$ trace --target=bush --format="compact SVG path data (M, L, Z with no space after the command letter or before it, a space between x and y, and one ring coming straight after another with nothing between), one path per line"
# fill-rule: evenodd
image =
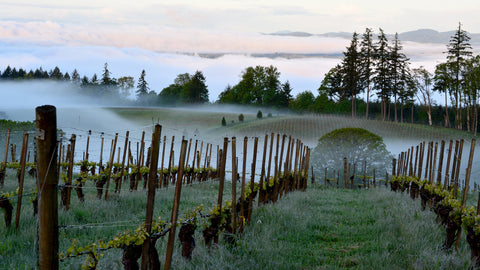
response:
M268 113L267 117L272 117L272 113Z
M263 117L261 110L260 109L257 113L257 118L260 119Z
M222 126L226 126L226 122L225 117L222 117L221 124Z
M238 120L241 122L245 121L244 120L244 116L245 115L241 114L238 116Z

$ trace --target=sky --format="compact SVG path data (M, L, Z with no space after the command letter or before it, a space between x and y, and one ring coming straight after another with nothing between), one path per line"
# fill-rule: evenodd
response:
M205 74L209 88L211 101L217 100L219 94L228 84L233 85L238 82L242 71L248 66L263 65L274 65L280 70L282 83L288 79L294 90L294 95L307 89L315 93L325 73L339 62L340 58L274 59L249 57L251 53L273 53L277 52L341 54L350 41L338 38L312 37L304 38L269 36L261 34L287 30L302 31L317 34L329 32L363 32L367 26L377 31L380 27L387 33L402 32L425 28L446 31L455 29L460 21L466 30L472 33L480 33L480 5L477 0L437 1L426 0L382 1L375 0L323 1L298 0L294 1L277 0L273 1L245 0L160 1L146 0L89 0L77 1L43 0L1 0L0 5L0 70L8 65L29 69L41 66L48 71L58 65L62 71L71 71L75 68L83 75L101 74L104 63L108 62L113 77L130 76L137 78L145 68L150 88L157 92L172 83L177 74L199 70ZM411 57L413 66L423 65L433 71L433 67L444 58L445 45L413 44L405 42L404 47L406 55ZM195 53L220 52L228 55L215 59L198 58ZM185 52L194 54L190 55L179 54Z

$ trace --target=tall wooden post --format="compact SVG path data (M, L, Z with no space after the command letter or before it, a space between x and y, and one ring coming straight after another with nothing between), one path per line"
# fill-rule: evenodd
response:
M104 199L107 200L108 198L109 185L112 171L114 158L115 156L116 145L118 137L118 132L117 134L116 132L114 141L113 146L111 149L111 153L109 161L108 172L107 177L105 190L105 194Z
M235 234L236 232L236 224L237 216L236 205L237 201L236 196L236 190L237 172L238 160L236 156L236 137L233 137L232 140L232 211L231 209L232 217L232 233ZM208 144L207 147L208 149Z
M26 155L28 144L28 139L29 135L24 130L24 135L22 149L20 161L20 169L21 167L20 175L17 202L17 207L15 224L15 228L18 229L19 223L20 213L22 201L23 189L25 171Z
M125 167L125 161L127 153L128 144L129 140L129 131L126 131L126 136L125 140L124 149L121 166L120 173L119 185L118 189L118 193L122 192L121 191L121 188L123 180L123 176ZM128 166L127 168L127 173L128 171ZM120 150L119 153L120 155Z
M38 228L39 232L39 269L44 270L59 269L58 258L58 249L59 245L58 238L58 204L57 187L58 183L57 158L57 134L56 107L49 105L45 105L36 108L36 137L37 159L38 185L38 198L39 220Z
M4 182L6 172L7 160L8 154L8 150L10 135L10 129L8 129L7 134L6 144L5 149L4 161L2 167L2 173L0 173L0 184L2 188L4 184Z
M257 154L258 141L258 137L255 137L254 142L254 146L252 163L251 176L250 186L251 194L253 194L254 188L255 171ZM247 224L250 225L252 211L253 203L253 199L251 196L248 201L248 207Z
M447 189L449 184L448 182L449 178L449 173L451 157L452 150L453 144L453 140L450 140L449 145L447 160L447 162L445 172L444 188Z
M157 173L160 140L161 134L161 126L157 124L155 127L154 134L153 132L152 137L151 160L149 170L147 198L147 203L145 223L145 230L149 235L151 232L152 223L153 217L153 213L155 194L155 184ZM148 259L148 254L150 242L148 238L143 242L142 253L141 269L147 269ZM128 139L128 130L127 132L127 141Z
M347 159L348 158L344 157L344 181L343 180L344 184L344 187L346 190L347 186Z
M241 207L240 212L243 217L244 218L245 218L244 214L245 212L244 205L245 197L245 193L246 173L246 165L247 153L247 149L248 137L244 136L243 159L242 177L241 188Z
M76 135L72 134L70 141L70 146L69 165L67 173L67 184L66 182L67 188L67 196L65 208L68 212L69 209L71 193L72 180L73 174L74 158L76 139Z
M463 148L464 140L462 139L461 138L460 142L457 161L455 177L455 181L454 194L456 194L458 187L459 179L459 175L461 163Z
M263 156L262 161L261 174L259 183L258 198L258 207L263 201L263 197L264 193L263 188L265 172L265 164L267 149L268 137L267 133L265 136L264 143ZM267 183L268 185L268 181L267 179Z
M441 141L440 154L438 168L437 181L437 185L440 186L441 182L442 175L443 163L445 147L445 141L443 140ZM445 185L444 188L446 188Z
M183 176L183 171L185 160L187 141L183 139L181 146L180 158L178 168L176 185L173 205L172 209L171 222L171 228L169 233L165 263L164 269L169 270L171 266L171 262L173 253L173 247L175 235L176 226L177 222L179 205L180 201L182 182L181 180Z

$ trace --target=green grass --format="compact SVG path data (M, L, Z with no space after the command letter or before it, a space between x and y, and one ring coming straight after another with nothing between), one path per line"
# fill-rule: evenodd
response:
M173 257L173 269L395 269L467 269L470 264L469 249L462 235L459 252L441 250L446 231L435 220L435 215L429 211L420 211L420 201L412 201L407 195L390 192L384 188L364 190L325 189L311 186L306 192L289 193L276 204L255 208L251 224L238 239L235 248L226 244L220 239L220 244L209 249L204 245L200 223L195 236L197 244L191 262L181 258L181 248L177 237ZM73 238L78 239L82 246L102 239L106 241L126 229L133 229L141 223L145 214L146 191L130 192L124 191L119 195L113 194L108 201L95 199L94 189L87 189L87 201L82 204L73 196L71 210L67 212L60 209L59 225L103 224L92 226L60 229L60 252L64 252L71 244ZM32 215L32 208L26 197L23 205L20 227L18 231L0 226L0 269L27 269L36 264L35 237L36 220ZM203 203L207 212L216 203L219 183L209 182L183 188L179 216ZM154 216L169 220L173 199L173 187L157 191ZM99 264L100 269L121 269L122 250L106 250ZM60 262L61 269L80 269L85 257ZM156 242L162 264L166 251L167 236ZM6 188L15 187L15 180L9 176ZM230 198L229 186L227 182L224 198ZM92 183L87 183L87 187L93 187Z

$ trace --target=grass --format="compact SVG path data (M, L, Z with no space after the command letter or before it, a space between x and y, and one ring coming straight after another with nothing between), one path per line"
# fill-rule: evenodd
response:
M384 188L364 190L325 189L311 186L306 192L289 193L276 204L259 207L254 210L251 224L238 239L235 248L220 240L220 245L208 249L204 244L201 235L201 223L195 234L197 244L191 262L181 258L181 248L177 237L173 257L173 269L395 269L467 269L470 265L469 250L463 236L461 240L459 252L447 252L441 249L446 232L435 220L435 215L429 211L420 211L420 201L412 201L407 195L390 192ZM60 252L64 252L71 244L73 238L78 239L81 245L90 244L100 239L107 241L124 229L133 229L144 220L146 191L129 192L124 190L120 195L113 194L109 200L97 200L93 189L87 189L87 199L83 204L73 197L71 211L59 210L59 225L82 225L89 224L93 226L60 228ZM35 237L36 220L32 215L32 208L26 197L23 204L20 227L18 231L0 226L0 269L29 269L36 264ZM209 182L183 188L179 216L203 203L207 212L216 201L219 183ZM154 217L162 216L164 220L169 220L173 199L173 188L157 190ZM122 250L105 251L99 265L100 269L121 269ZM80 269L85 257L60 262L60 269ZM162 264L166 250L167 236L156 242ZM5 188L12 189L16 182L13 177L9 177ZM226 184L224 198L228 198L230 185ZM87 187L92 187L93 183L87 183Z

